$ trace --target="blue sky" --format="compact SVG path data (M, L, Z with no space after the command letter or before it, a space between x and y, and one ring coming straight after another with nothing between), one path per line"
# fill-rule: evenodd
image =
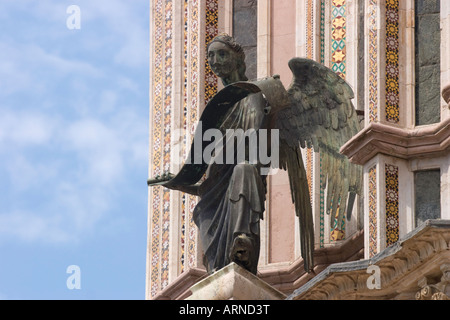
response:
M0 146L0 299L144 299L147 226L147 188L146 183L148 167L149 0L70 0L0 0ZM81 271L81 290L69 290L65 282L69 276L65 271L69 265L78 265ZM80 7L81 29L68 29L66 22L70 15L65 10L74 3Z

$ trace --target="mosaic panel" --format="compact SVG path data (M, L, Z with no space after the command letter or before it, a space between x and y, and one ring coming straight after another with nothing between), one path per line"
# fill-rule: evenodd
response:
M331 69L337 74L344 79L346 78L346 73L347 47L346 43L347 39L347 5L346 0L333 0L331 4L331 20L332 18L331 27ZM337 205L336 217L331 217L334 221L331 229L330 240L335 241L343 240L345 237L345 227L346 219L342 219L341 225L338 225L338 217L340 209L339 207L340 203L332 204L332 206Z
M346 78L347 42L347 4L346 0L334 0L332 1L320 0L320 54L319 58L321 63L326 65L326 40L329 36L330 42L331 59L329 67L341 77L344 79ZM320 187L319 199L320 203L319 210L319 216L320 230L319 238L320 246L324 247L325 233L324 221L325 219L325 192L324 188ZM333 223L330 232L330 241L337 241L345 238L345 219L342 220L342 224L339 227L337 217L331 217ZM326 17L327 13L331 13L331 23L328 29L326 23ZM320 174L321 181L324 177ZM322 163L322 158L319 162ZM313 12L311 15L314 16Z
M189 14L189 9L188 0L184 0L183 7L183 81L182 96L183 94L182 103L183 101L182 119L183 141L182 145L183 147L182 154L183 160L187 155L187 127L188 105L188 38L189 32L188 28ZM185 271L185 265L186 251L185 253L186 243L186 194L181 194L181 217L180 226L181 224L180 233L180 254L179 258L180 266L180 271L181 273Z
M163 98L163 89L164 83L163 72L164 67L163 63L164 59L164 4L162 0L155 0L153 13L154 29L153 41L154 45L154 59L153 82L153 108L152 112L153 116L152 136L153 140L151 173L155 176L161 174L162 154L162 120ZM162 195L162 189L159 187L154 187L151 192L150 201L152 210L151 215L151 241L150 292L151 296L155 296L160 289L160 284L161 232L160 227Z
M386 164L385 172L386 188L386 246L389 246L395 243L399 240L399 168L393 165Z
M188 1L189 33L189 73L188 77L190 86L189 91L189 99L187 119L187 127L188 145L190 145L199 118L200 108L200 76L202 63L201 62L201 53L200 51L202 47L200 41L200 5L199 0L194 0L192 1ZM187 240L185 267L189 268L194 265L196 255L195 230L195 226L192 217L193 210L197 203L197 197L188 194L186 195L187 235L188 239Z
M337 208L336 214L334 218L334 221L330 236L330 240L333 241L337 241L344 240L345 238L345 226L346 220L347 219L343 218L340 226L338 224L338 217L340 209L338 204L338 210Z
M306 54L307 58L312 59L314 59L314 0L307 0L306 5L307 22L306 31L306 50L307 50Z
M320 156L320 197L319 202L320 200L319 209L319 242L320 248L324 248L325 244L325 203L324 188L322 188L323 183L325 178L322 172L323 159Z
M319 244L320 248L324 248L325 244L325 191L322 186L324 182L324 177L322 173L322 164L323 160L320 156L320 181L319 202L320 200L319 209ZM325 65L325 61L326 25L325 21L326 19L326 11L329 6L327 5L325 0L321 0L320 5L320 63Z
M206 47L218 33L218 0L206 0L206 26L205 51ZM217 93L218 83L218 79L212 71L206 57L205 66L205 102L208 103L211 98Z
M399 0L386 0L386 120L394 123L398 123L400 119L399 116Z
M164 67L165 75L164 84L165 88L164 93L164 107L163 112L164 116L163 123L163 147L162 151L163 157L163 172L170 172L171 138L172 99L173 77L172 71L173 69L173 59L172 55L173 51L173 41L172 37L173 33L173 5L172 0L166 0L164 9L165 15L164 41L165 51L164 57L165 61ZM170 218L170 202L171 194L170 190L163 188L162 220L161 251L161 289L164 289L169 283L169 252Z
M153 177L159 175L163 172L168 171L170 167L171 138L170 134L172 97L172 27L173 15L172 0L155 0L154 5L153 18L155 31L153 40L154 46L153 95L152 116L153 114L152 129L153 145L151 158L152 162L151 172ZM151 259L150 292L153 297L159 291L163 289L168 285L169 245L170 225L170 192L160 187L153 187L150 196L151 209Z
M189 99L188 104L189 106L187 124L188 122L188 136L191 137L194 135L197 122L200 110L199 106L200 102L199 90L200 86L199 82L200 68L200 20L200 15L199 0L189 1L189 71L188 80L190 85L189 92Z
M378 121L378 106L379 102L378 95L378 70L379 66L378 61L378 40L379 38L377 26L379 21L378 20L378 0L369 0L368 13L368 43L369 50L368 65L368 69L369 79L368 83L369 87L369 122L374 122Z
M346 75L346 34L347 30L346 19L346 0L333 0L332 3L331 14L332 18L331 35L331 46L332 70L340 76L345 79Z
M320 5L320 63L324 65L325 65L325 32L326 28L325 24L326 14L326 5L325 0L321 0Z
M372 257L378 253L378 241L377 230L378 226L377 211L377 169L375 165L374 167L369 170L369 213L368 211L369 219L369 257Z
M189 80L189 88L187 88L187 96L189 96L185 122L186 124L186 135L188 143L185 145L189 147L197 125L201 111L201 104L206 103L217 93L218 83L217 77L213 73L210 68L205 55L204 61L200 50L206 50L207 45L218 33L218 0L206 0L205 7L205 15L203 16L200 9L200 1L194 0L192 1L187 1L186 14L188 19L186 40L189 44L187 51L189 54L186 59L189 70L187 77ZM197 260L197 228L193 220L193 213L198 201L198 197L191 195L185 195L183 199L184 203L185 216L184 263L184 268L195 267ZM205 19L205 29L202 34L200 27L201 27L201 18ZM202 87L200 80L204 79L204 91L201 93ZM199 76L204 72L204 78ZM205 37L203 41L202 39L203 33Z
M182 4L184 25L183 34L184 39L183 48L183 78L182 105L180 109L183 115L181 124L184 131L183 142L183 153L185 157L195 130L203 102L209 100L217 91L217 79L212 73L204 59L202 53L206 45L218 32L218 0L206 0L204 17L201 8L202 3L198 0L184 0ZM173 98L173 35L175 31L173 23L174 5L181 5L173 0L153 0L152 20L154 33L152 41L154 54L152 81L152 132L153 144L151 152L151 176L157 176L170 169L172 111L174 113ZM152 297L169 285L169 257L171 202L171 191L158 187L153 187L150 192L151 214L151 224L150 291ZM184 194L181 197L181 209L179 242L180 246L179 262L181 273L190 267L196 266L197 258L197 229L192 218L193 211L198 201L197 197ZM205 30L201 30L203 18L206 22ZM203 72L206 77L200 77Z
M185 270L185 258L186 230L186 196L184 193L181 198L181 215L180 226L181 224L180 233L180 254L179 259L180 267L180 271L182 274Z
M306 29L306 56L310 59L314 59L314 45L315 41L314 36L314 0L307 0L306 5L307 24ZM305 168L307 176L310 197L311 203L313 200L313 190L314 164L313 166L314 153L312 148L307 148L305 156Z

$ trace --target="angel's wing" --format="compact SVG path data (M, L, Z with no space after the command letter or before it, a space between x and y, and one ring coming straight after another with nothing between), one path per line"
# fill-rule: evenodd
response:
M342 145L359 132L360 128L356 111L351 101L354 97L353 91L345 81L330 69L312 60L300 58L294 58L288 64L294 75L292 85L287 89L290 100L290 107L278 110L275 115L276 121L276 126L280 131L280 167L288 171L289 175L292 196L300 222L301 246L307 272L312 265L312 255L314 244L313 225L309 191L304 165L301 156L301 148L312 147L315 152L320 152L322 163L322 188L328 187L327 198L327 214L332 213L333 217L338 213L338 226L340 226L345 212L351 213L356 196L361 190L362 169L352 164L339 151Z

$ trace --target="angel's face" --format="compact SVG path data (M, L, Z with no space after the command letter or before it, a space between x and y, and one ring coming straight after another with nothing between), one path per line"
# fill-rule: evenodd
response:
M221 78L228 78L238 69L236 55L234 51L229 47L225 44L221 42L214 42L209 46L208 53L208 61L211 68L214 73Z

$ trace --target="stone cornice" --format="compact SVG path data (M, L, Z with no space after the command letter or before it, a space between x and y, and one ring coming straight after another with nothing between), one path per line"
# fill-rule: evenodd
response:
M352 163L363 165L378 154L384 154L406 160L425 157L435 157L447 153L450 148L450 118L439 123L432 125L418 127L414 129L404 129L381 123L372 123L349 141L340 149L341 153L347 156Z
M189 270L183 273L173 282L162 291L158 295L154 297L148 299L157 300L182 300L186 298L191 295L190 288L192 286L201 280L208 276L205 270L196 268L190 268Z
M447 284L450 279L450 268L448 264L450 257L450 221L444 220L429 220L395 244L370 259L352 262L333 264L312 280L289 296L288 300L335 300L350 299L354 300L367 299L391 299L412 300L421 298L420 291L426 287L434 287L434 290L441 289L441 293L437 294L436 298L444 299L449 294L448 289L442 285ZM380 271L380 289L370 289L367 283L371 275L367 269L372 266L378 267ZM442 276L442 281L431 285L430 282L434 282Z

